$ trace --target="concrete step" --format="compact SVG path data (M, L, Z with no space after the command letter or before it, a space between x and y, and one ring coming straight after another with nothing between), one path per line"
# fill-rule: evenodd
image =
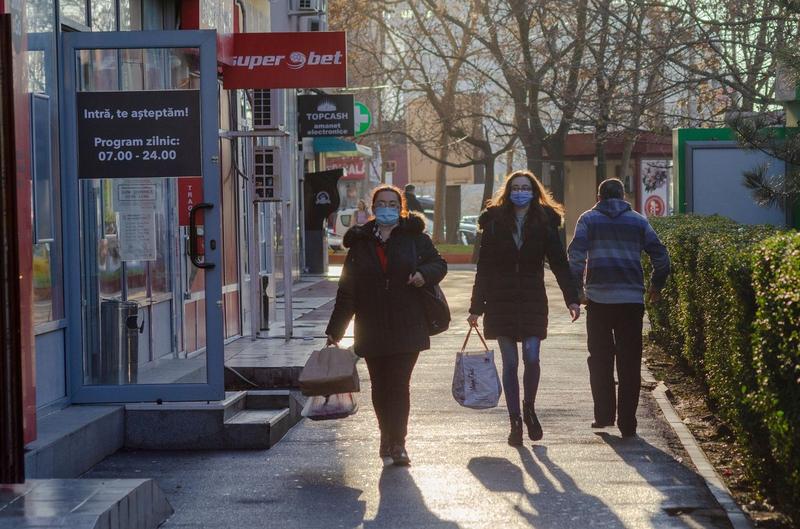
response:
M232 367L226 366L224 383L227 390L252 390L254 383L259 389L290 388L298 388L297 382L305 361L303 365L291 366L253 366L237 365Z
M26 478L31 479L60 478L76 478L84 473L97 463L123 446L124 438L124 410L122 406L106 406L74 405L37 418L37 439L26 446L25 463Z
M266 449L275 445L288 431L291 426L291 417L289 407L276 410L244 410L226 421L224 426L225 434L225 444L227 449Z
M156 481L151 479L52 479L48 480L28 480L25 484L3 486L0 490L0 529L50 528L123 529L154 529L161 525L174 511Z
M260 410L286 408L290 407L291 395L289 390L247 390L246 397L245 408L249 410Z
M300 420L303 398L298 392L286 390L258 390L226 393L226 400L216 402L165 403L160 405L151 403L127 405L125 417L125 447L130 449L165 450L267 449L278 442L292 426Z
M151 403L131 404L125 405L125 447L132 449L172 450L186 450L221 449L225 448L224 437L224 422L245 409L246 392L227 392L224 401L198 402L169 402L161 404Z

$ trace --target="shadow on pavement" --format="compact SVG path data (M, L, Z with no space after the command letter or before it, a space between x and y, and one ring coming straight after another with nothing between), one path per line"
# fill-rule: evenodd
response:
M539 529L583 529L587 527L622 528L626 526L607 505L598 498L581 490L570 476L566 473L547 456L547 447L538 445L533 447L533 453L526 448L517 448L523 464L522 469L506 458L485 457L473 458L468 465L469 469L486 488L493 492L504 492L519 493L527 502L518 501L514 508L519 515L532 527ZM538 492L531 492L525 487L523 471L528 473L537 485Z
M429 510L426 505L423 496L408 469L390 466L383 468L378 485L380 498L377 513L375 519L364 523L364 529L396 529L403 528L426 529L430 528L445 529L458 529L459 525L454 522L442 520Z
M731 527L727 516L708 490L704 480L692 470L675 460L673 456L650 444L640 437L626 439L604 432L596 432L616 453L625 463L636 470L651 486L659 491L664 497L661 507L662 513L653 516L662 518L664 514L681 521L690 527L717 528L722 529Z
M275 527L301 527L305 529L317 528L322 529L352 529L362 527L366 510L366 502L359 499L363 493L362 490L344 486L340 484L331 483L307 482L297 493L292 503L308 507L301 512L291 515L289 519L281 520L272 520L276 523ZM271 526L265 523L264 527Z

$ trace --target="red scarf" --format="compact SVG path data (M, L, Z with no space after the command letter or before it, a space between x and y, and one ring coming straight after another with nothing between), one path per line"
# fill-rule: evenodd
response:
M379 262L384 273L388 272L387 271L388 265L388 257L386 253L385 245L380 242L380 240L376 240L376 252Z

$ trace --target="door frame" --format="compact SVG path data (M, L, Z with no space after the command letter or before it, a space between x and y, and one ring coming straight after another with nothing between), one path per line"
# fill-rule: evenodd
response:
M224 398L224 342L222 288L221 200L219 182L217 43L216 30L170 30L159 31L63 33L61 107L64 132L62 146L62 187L64 194L65 218L74 220L64 225L64 269L65 289L73 295L66 296L68 370L73 403L87 403L220 400ZM204 201L213 204L213 208L204 212L205 261L217 266L205 270L206 350L206 383L168 384L84 385L84 354L83 315L80 222L80 183L77 170L77 124L76 93L78 76L76 51L83 49L127 49L162 48L198 48L200 55L200 77L202 168L204 188Z

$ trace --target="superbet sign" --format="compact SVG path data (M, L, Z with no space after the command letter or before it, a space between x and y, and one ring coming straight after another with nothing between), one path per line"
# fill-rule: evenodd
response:
M346 36L345 32L290 32L286 33L234 33L233 56L229 64L223 64L223 83L225 89L243 89L258 88L262 89L285 88L321 88L346 87L347 83Z

